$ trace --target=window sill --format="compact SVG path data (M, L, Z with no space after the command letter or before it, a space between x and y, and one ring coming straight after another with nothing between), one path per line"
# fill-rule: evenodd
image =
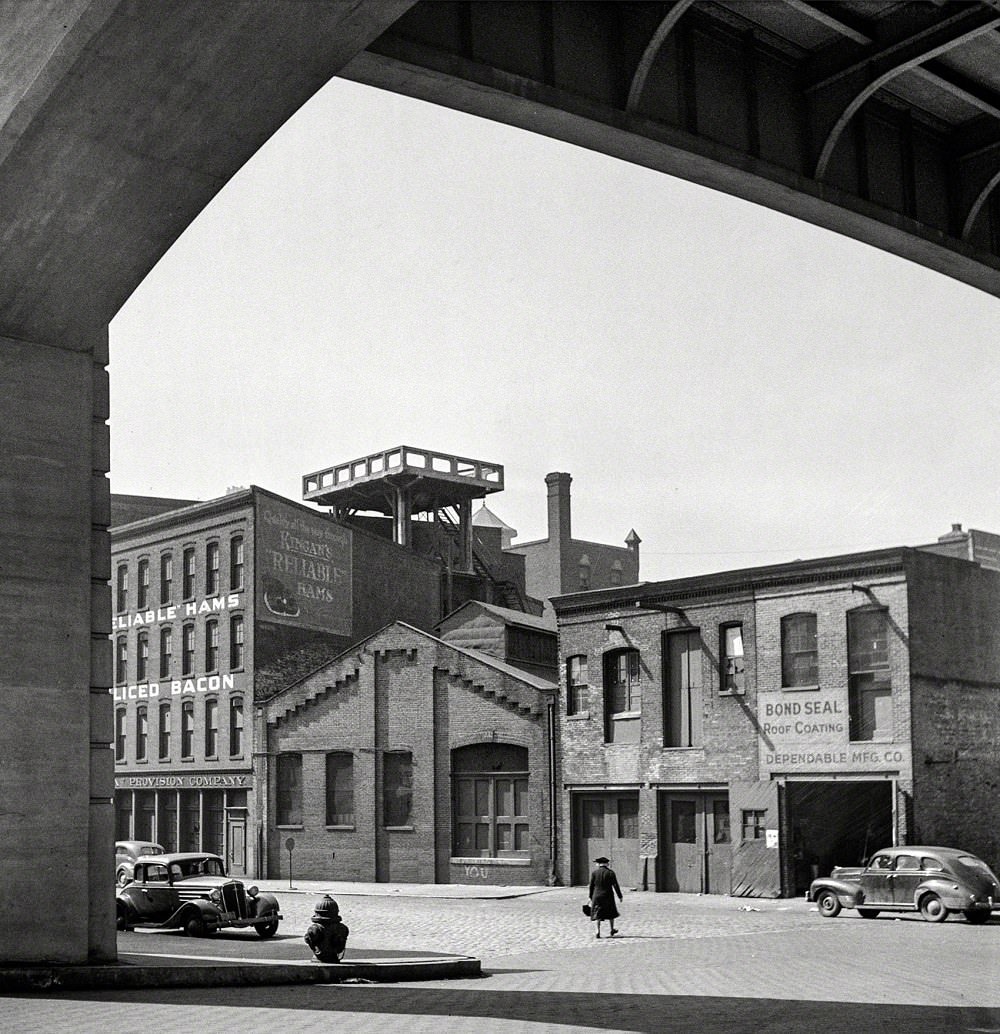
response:
M781 686L781 692L812 692L819 691L820 687L817 683L816 685L788 686Z
M621 712L612 714L609 716L612 721L625 720L633 720L641 718L641 711L630 711L628 712Z
M566 719L569 721L578 721L589 720L591 716L589 711L581 711L579 712L571 713L566 715Z
M388 832L415 832L415 827L411 825L391 826L383 826L383 829Z
M721 690L718 692L718 696L723 697L729 697L746 696L746 689L741 690Z
M532 863L530 857L503 857L479 856L465 857L459 856L450 858L450 865L477 865L481 867L529 867Z
M276 824L276 829L281 830L301 831L305 829L303 824Z
M324 827L329 831L333 831L354 832L357 827L353 824L329 824Z

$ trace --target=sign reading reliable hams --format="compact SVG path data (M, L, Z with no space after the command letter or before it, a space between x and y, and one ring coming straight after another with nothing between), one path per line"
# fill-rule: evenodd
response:
M257 523L257 617L263 620L344 635L351 635L352 601L352 542L350 530L325 519L265 497L260 504Z

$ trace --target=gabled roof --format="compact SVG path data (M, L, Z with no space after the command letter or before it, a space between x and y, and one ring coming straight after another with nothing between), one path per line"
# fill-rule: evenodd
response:
M502 607L475 600L470 600L458 607L435 625L435 629L440 629L445 623L449 623L464 610L471 608L479 609L495 616L506 624L529 628L535 630L556 633L557 629L554 617L538 616L521 611Z

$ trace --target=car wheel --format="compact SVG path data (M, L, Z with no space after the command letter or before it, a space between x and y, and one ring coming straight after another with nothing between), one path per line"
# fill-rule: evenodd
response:
M973 925L982 925L988 922L991 913L987 910L977 909L965 910L963 914L967 922Z
M835 893L831 891L827 890L821 892L817 900L819 912L825 917L830 918L836 917L841 912L841 905Z
M929 922L943 922L947 917L948 911L940 897L935 894L927 894L920 900L919 909L923 919Z
M119 902L116 907L116 929L119 931L126 931L130 929L129 912L127 906Z
M119 886L124 886L131 882L131 877L126 869L122 868L118 870L116 877L116 881Z
M278 920L274 920L265 924L258 925L254 928L259 937L266 939L274 936L278 929L279 924Z
M879 914L878 909L860 908L858 910L861 917L868 919L876 918Z
M199 915L194 915L187 919L184 925L184 929L187 936L192 937L204 937L208 931L203 917Z

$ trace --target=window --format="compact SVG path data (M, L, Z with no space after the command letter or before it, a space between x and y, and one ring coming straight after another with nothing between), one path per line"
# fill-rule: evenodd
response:
M181 726L181 757L188 759L193 758L194 716L194 701L187 700L182 703Z
M120 613L126 611L128 607L128 568L126 564L120 564L117 569L116 590L116 611Z
M460 857L526 857L530 852L528 752L526 748L505 744L483 743L455 749L452 754L454 854Z
M217 595L219 591L220 577L220 547L218 541L207 542L206 551L206 595Z
M604 687L605 737L606 742L637 742L639 737L639 726L637 721L622 721L622 719L635 718L641 710L641 667L638 649L625 649L610 652L604 655L603 664Z
M161 604L170 604L172 596L172 553L163 553L160 558L160 600Z
M195 593L195 551L194 547L188 547L183 550L182 571L182 598L186 600L192 598Z
M580 559L578 563L579 577L579 588L581 591L589 589L591 584L591 563L588 556L585 553Z
M785 616L781 620L782 680L782 686L788 688L818 686L818 672L817 620L815 613L798 613Z
M693 747L702 745L703 710L702 687L702 650L700 633L696 631L664 633L665 676L664 683L664 747Z
M389 827L401 827L410 825L412 798L412 756L410 752L396 751L383 754L383 825Z
M766 810L742 810L742 841L765 839L765 832Z
M354 826L354 807L353 755L348 752L331 752L326 755L326 825Z
M116 682L119 684L127 683L128 674L127 669L127 659L128 655L127 642L127 638L123 636L116 639Z
M205 667L208 672L216 671L218 667L219 647L219 624L217 619L208 619L205 624Z
M159 759L164 760L169 759L170 755L171 719L171 704L168 702L160 705L159 710Z
M242 536L234 536L230 542L230 592L243 589L244 567L244 541Z
M137 634L136 645L136 681L141 683L146 681L148 668L149 650L148 632L142 631Z
M136 761L145 761L147 758L148 728L148 710L146 705L139 705L136 710Z
M893 736L892 699L888 633L889 629L888 614L883 608L851 611L847 616L848 642L848 675L850 740L855 741L891 740Z
M588 660L586 655L576 655L568 658L566 664L567 680L566 703L567 714L578 714L587 711L589 707Z
M243 742L244 722L243 699L239 697L233 697L230 701L229 728L230 750L230 756L241 756L243 752Z
M745 668L742 624L728 624L722 626L720 630L721 661L720 682L720 690L725 693L738 694L745 694Z
M622 584L623 573L623 569L621 561L615 560L612 565L610 573L610 581L611 585L618 585Z
M276 816L277 825L302 825L302 754L286 753L277 756Z
M230 620L230 670L242 669L244 663L244 620L242 615L233 615Z
M160 628L160 651L159 670L160 678L164 679L169 677L171 672L172 654L172 628L168 626Z
M218 700L214 698L205 700L205 757L215 758L218 753Z
M115 715L115 762L124 762L125 758L126 744L126 728L127 712L125 708L117 708Z
M185 624L182 630L182 675L191 675L193 671L193 667L195 647L195 626L192 624Z
M143 558L138 561L137 570L137 608L144 611L148 605L150 581L149 562L148 558Z

